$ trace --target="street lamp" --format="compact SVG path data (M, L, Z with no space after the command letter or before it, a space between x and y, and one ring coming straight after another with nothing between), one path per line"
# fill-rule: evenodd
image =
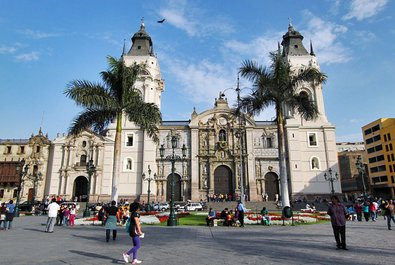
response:
M366 195L366 191L365 178L364 176L365 172L365 168L363 163L362 160L361 156L359 155L357 158L357 159L356 163L355 163L359 173L362 179L363 188L363 192L364 198Z
M170 160L172 166L171 169L171 181L170 185L171 189L170 213L169 218L167 224L169 226L176 226L177 222L174 207L174 181L175 161L177 160L181 160L181 157L175 154L175 149L177 146L177 138L173 135L171 139L172 150L172 154L166 157L166 159ZM161 159L165 158L164 157L165 149L163 143L159 149ZM184 160L186 156L186 151L187 149L185 145L185 143L182 148L182 155Z
M92 175L97 171L93 162L93 158L91 156L91 158L86 165L86 170L88 174L88 181L87 192L86 207L83 214L83 217L90 217L89 203L90 189L91 183L91 179Z
M150 204L150 192L151 194L150 186L150 182L155 179L153 178L151 178L151 172L150 165L148 165L148 177L147 179L145 173L142 174L142 179L148 182L148 200L147 211L148 213L151 209ZM155 178L156 174L156 172L154 175Z
M326 181L330 181L331 185L331 195L333 196L335 192L333 182L337 180L338 180L338 174L336 171L334 175L333 176L333 172L331 168L330 167L328 171L329 175L326 174L328 173L324 173L324 176Z
M17 197L15 211L15 217L19 217L19 209L20 199L20 195L23 179L23 178L28 172L28 165L25 165L25 161L23 158L16 166L16 170L19 176L19 180L17 192Z
M220 93L220 97L224 97L225 96L224 92L230 89L233 89L237 92L237 109L239 121L239 129L235 134L236 137L239 138L240 142L240 193L241 197L240 200L244 205L245 201L244 180L243 158L243 142L242 121L242 114L240 108L240 100L241 100L240 96L240 92L241 90L239 86L239 75L237 78L237 86L235 89L233 88L228 88L224 90L224 91Z

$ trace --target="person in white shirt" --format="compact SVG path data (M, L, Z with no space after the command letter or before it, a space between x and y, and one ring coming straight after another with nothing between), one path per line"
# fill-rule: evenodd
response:
M53 198L51 203L48 206L48 217L47 221L46 228L45 232L52 233L53 231L57 216L60 207L56 201L56 200L57 199Z

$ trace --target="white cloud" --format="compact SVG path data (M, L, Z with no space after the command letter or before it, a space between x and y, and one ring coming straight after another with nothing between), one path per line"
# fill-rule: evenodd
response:
M30 29L26 29L24 30L20 30L19 32L30 38L35 39L41 39L55 37L60 36L60 34L51 33L47 33L38 31L35 31Z
M305 37L305 39L312 40L315 52L319 58L320 64L343 63L348 62L351 58L350 51L342 44L340 40L347 32L347 27L332 22L326 21L320 18L315 16L309 11L305 11L306 16L308 19L307 25L307 29L301 32Z
M377 39L377 37L373 32L365 31L356 31L357 40L358 42L362 41L363 42L369 42L373 41Z
M162 61L168 65L168 70L175 84L178 84L178 88L173 87L174 90L179 90L186 98L195 103L212 103L214 98L218 97L219 92L229 87L235 87L230 76L232 76L231 71L223 65L214 63L206 59L196 63L186 62L180 60L170 59L167 60L162 57Z
M1 45L0 48L0 54L13 53L17 50L17 48L13 46L7 46Z
M352 0L350 7L350 11L343 17L344 20L348 20L354 18L360 21L370 17L374 16L382 10L383 10L386 5L388 2L388 0Z
M160 17L165 18L167 23L179 29L184 31L191 37L203 37L211 35L215 33L224 34L228 33L233 32L233 28L227 19L222 17L218 16L213 17L206 14L205 10L191 6L192 2L188 2L184 0L174 0L172 1L168 1L166 7L162 8L159 12Z
M28 53L20 54L16 56L15 57L17 61L37 61L39 59L39 55L38 52L30 52L32 53Z
M355 134L338 135L336 137L336 142L363 142L362 137L362 133L353 133Z

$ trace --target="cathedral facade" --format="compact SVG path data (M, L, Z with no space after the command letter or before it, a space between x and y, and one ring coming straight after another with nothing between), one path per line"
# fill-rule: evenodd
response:
M146 201L149 189L152 201L168 201L170 197L170 185L173 167L175 184L174 193L176 201L194 201L205 200L212 194L223 194L232 199L240 198L242 186L248 200L261 201L266 194L271 201L280 195L277 131L275 121L257 121L252 117L244 114L236 115L234 110L230 107L224 94L220 93L213 103L213 108L199 113L193 110L190 119L185 121L163 121L159 128L159 144L154 142L132 122L125 121L122 135L121 166L118 184L119 198L132 199L139 197ZM115 133L115 123L111 123L105 133L101 136L87 130L77 136L59 136L52 142L50 151L47 180L44 193L50 195L61 195L69 199L84 200L88 195L91 202L110 200L111 193L112 169ZM319 112L318 118L311 121L304 120L299 115L288 110L286 105L286 143L289 191L292 197L326 195L330 193L330 184L323 175L330 169L337 171L337 155L335 139L335 127L329 123L325 114L322 84L305 83L298 89L316 102ZM148 69L140 75L135 85L144 100L161 106L161 95L165 88L160 69L158 59L153 52L153 42L142 22L139 31L132 36L132 46L128 52L123 51L123 59L126 65L144 63ZM309 53L304 47L302 35L290 25L281 43L283 55L294 71L302 71L307 67L319 67L311 44ZM96 169L90 180L86 168L87 161L92 161ZM334 182L335 193L341 193L340 182Z

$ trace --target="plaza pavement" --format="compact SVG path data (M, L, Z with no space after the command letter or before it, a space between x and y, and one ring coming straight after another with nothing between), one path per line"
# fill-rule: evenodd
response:
M395 230L388 231L382 216L377 222L347 222L347 240L349 251L336 250L330 223L296 226L261 226L253 225L242 228L236 227L207 227L185 226L176 227L142 226L146 236L142 241L142 247L139 252L139 259L143 260L143 264L167 265L174 264L214 264L348 264L395 264ZM124 264L122 252L132 247L131 239L122 226L118 230L118 237L116 241L105 242L105 235L104 228L100 226L55 227L55 233L44 233L46 216L27 216L14 219L14 228L7 231L0 231L0 264L48 264L53 265L76 264Z

